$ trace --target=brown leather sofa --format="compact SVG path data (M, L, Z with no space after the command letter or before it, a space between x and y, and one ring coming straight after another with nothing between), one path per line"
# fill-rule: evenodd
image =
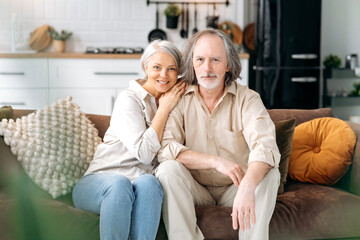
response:
M16 158L11 152L9 147L5 145L2 137L0 137L0 239L4 240L23 239L49 240L60 239L88 240L93 239L99 239L99 219L97 215L74 208L70 194L54 200L50 196L35 185L24 172ZM270 223L270 239L360 239L360 147L356 147L354 152L353 163L344 177L333 187L296 182L289 179L285 187L285 192L277 197L277 201L274 213ZM207 239L237 239L237 232L232 229L230 214L232 208L224 207L195 207L198 219L198 224ZM301 110L283 110L275 109L269 111L271 117L274 121L295 118L297 124L316 118L333 116L331 109ZM89 119L93 122L99 131L99 136L103 136L109 124L110 116L88 115ZM356 134L358 146L360 134L360 125L348 122ZM164 227L161 222L157 239L167 239ZM29 110L14 110L15 118L28 114Z

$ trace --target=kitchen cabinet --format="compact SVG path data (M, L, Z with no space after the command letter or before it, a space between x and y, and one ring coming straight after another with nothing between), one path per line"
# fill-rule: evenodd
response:
M140 55L129 54L121 56L120 55L108 54L99 55L95 54L70 54L37 53L30 56L23 54L18 54L8 55L0 54L0 106L9 105L17 109L40 109L55 102L60 98L72 97L74 103L78 104L83 112L95 114L111 115L115 100L118 95L123 89L127 88L130 80L141 78L144 74L141 68ZM248 85L248 56L241 55L242 70L241 75L242 79L237 79L241 84Z
M10 59L0 58L0 106L9 105L13 106L13 108L34 109L42 107L48 103L48 78L47 59L34 59L30 58L18 59Z
M50 102L56 101L57 99L69 96L73 96L73 102L79 105L84 112L97 114L110 115L117 95L123 89L127 88L130 80L139 78L143 75L141 68L140 59L49 59L49 96Z

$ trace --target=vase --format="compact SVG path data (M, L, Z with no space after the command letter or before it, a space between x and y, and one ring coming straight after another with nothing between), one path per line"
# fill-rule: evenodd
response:
M65 41L59 40L54 40L53 47L54 45L54 49L56 53L64 53L65 51L66 46Z
M178 25L178 20L179 16L166 16L166 27L170 29L176 29Z

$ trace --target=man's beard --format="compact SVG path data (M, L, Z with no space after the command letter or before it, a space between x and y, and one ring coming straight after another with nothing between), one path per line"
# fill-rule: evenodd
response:
M211 90L216 88L220 83L220 81L217 74L207 73L208 74L203 74L199 76L198 83L201 86L207 89L207 90ZM210 82L209 80L205 80L201 79L204 77L215 77L215 79Z

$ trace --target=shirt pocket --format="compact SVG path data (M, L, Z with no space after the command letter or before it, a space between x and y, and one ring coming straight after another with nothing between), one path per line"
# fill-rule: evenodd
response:
M222 135L221 140L219 144L220 155L243 166L245 160L249 153L249 149L246 141L243 135L243 131L242 130L238 131L231 131L227 129L223 129L222 131Z

